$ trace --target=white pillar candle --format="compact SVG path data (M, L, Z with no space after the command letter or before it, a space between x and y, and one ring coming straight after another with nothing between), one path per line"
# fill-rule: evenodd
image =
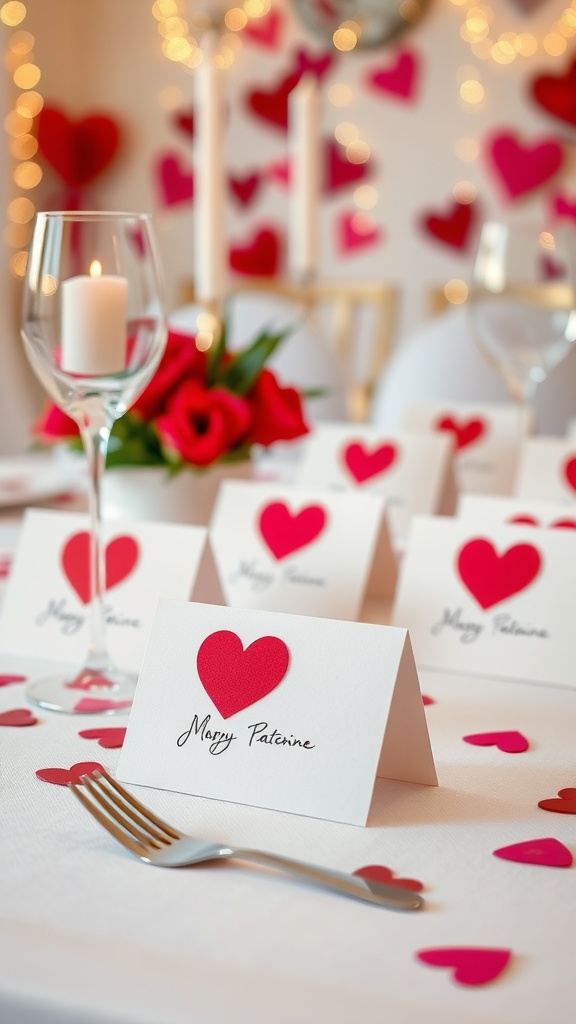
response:
M194 184L194 273L196 298L201 303L219 302L223 299L226 262L224 220L226 188L224 140L223 71L215 66L214 60L217 38L212 32L202 37L203 60L195 72Z
M126 366L127 279L119 276L102 275L100 265L95 261L91 268L91 274L72 277L62 282L61 368L66 372L77 374L104 375L121 372Z
M289 227L289 264L291 275L298 280L305 280L315 275L317 267L317 249L318 229L317 216L320 190L319 101L316 77L305 73L289 95L290 208Z

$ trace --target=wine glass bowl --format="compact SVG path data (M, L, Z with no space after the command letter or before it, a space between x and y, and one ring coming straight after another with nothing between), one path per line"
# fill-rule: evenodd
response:
M148 214L80 211L37 213L29 254L23 301L22 336L26 355L37 377L54 402L78 424L88 464L90 525L89 566L91 593L89 609L90 645L84 665L71 671L68 679L58 676L32 684L27 691L33 701L52 710L74 712L87 705L78 700L78 690L106 697L106 711L125 710L132 700L136 677L117 668L108 652L105 637L103 597L107 586L100 508L100 487L112 424L134 403L151 379L164 352L167 330L160 270L151 218Z
M467 302L473 336L481 351L505 379L511 396L515 401L527 403L533 399L538 386L567 355L576 339L576 231L568 227L546 230L536 225L488 222L483 225L473 269L473 279Z

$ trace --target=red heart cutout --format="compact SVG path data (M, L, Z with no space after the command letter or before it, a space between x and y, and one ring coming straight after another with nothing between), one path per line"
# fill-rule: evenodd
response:
M188 136L193 136L194 132L194 112L192 107L187 110L175 114L173 120L174 125Z
M17 708L0 713L0 726L19 727L31 726L37 723L38 719L33 715L29 709Z
M267 178L279 184L284 188L288 187L290 176L290 168L288 159L283 159L272 164L268 167L265 173Z
M61 557L62 567L65 575L84 605L91 600L90 574L89 569L90 535L86 531L81 531L71 536L64 545ZM123 535L115 538L107 544L105 555L106 573L106 590L110 589L119 584L130 575L137 565L139 554L139 544L133 536Z
M223 630L208 635L201 644L197 656L197 669L200 680L209 697L223 718L227 718L260 700L275 689L285 676L289 662L289 650L283 640L273 636L266 636L256 639L245 650L240 639L234 632Z
M512 133L496 136L488 145L488 155L509 198L513 199L537 188L555 175L562 165L564 156L562 146L555 139L549 139L525 146L518 142Z
M278 84L269 91L261 90L254 90L247 95L247 106L260 118L276 127L283 129L288 128L288 98L291 91L299 82L301 74L297 72L284 77Z
M284 502L269 503L262 511L259 520L259 526L260 532L266 544L276 559L280 560L314 541L322 532L325 526L327 517L324 509L320 506L311 505L304 508L296 514L292 514Z
M84 697L74 705L73 710L78 713L93 713L104 712L123 709L131 707L131 701L127 700L116 701L112 700Z
M258 173L253 173L245 178L238 178L230 177L229 180L230 189L242 206L247 206L256 196L260 183L260 177Z
M415 879L405 878L395 876L391 869L382 865L370 865L354 870L353 874L362 877L368 878L378 883L390 885L395 885L412 891L419 892L424 888L423 883Z
M533 97L542 108L555 117L572 125L576 125L576 59L570 65L565 73L560 75L542 75L535 78L532 83L531 89Z
M519 514L509 518L508 522L528 525L532 525L538 527L541 525L536 517L529 514ZM576 520L566 519L561 519L550 523L550 528L557 529L576 529Z
M549 527L556 529L576 529L576 521L571 519L561 519L551 523Z
M0 555L0 579L4 579L8 578L10 571L12 563L12 556L7 554L3 555Z
M572 489L576 491L576 457L571 457L565 462L563 470L566 481L570 487Z
M279 270L281 257L281 242L277 233L269 227L258 230L251 241L245 246L235 246L230 249L229 263L234 272L248 276L260 276L273 277L277 275Z
M435 700L429 696L424 694L422 694L422 702L424 706L426 706L431 705L435 703Z
M263 46L274 49L279 45L281 32L283 25L283 16L278 9L271 9L266 16L249 20L242 32L242 35Z
M300 76L306 73L312 73L319 81L330 71L335 60L335 55L333 51L329 51L319 55L314 55L303 49L299 49L296 54L296 69Z
M540 524L536 517L532 516L528 514L518 514L520 515L513 516L509 518L508 522L513 523L536 526L540 526Z
M487 428L485 422L479 418L475 418L462 422L457 422L452 416L448 415L440 418L436 423L436 429L443 431L450 431L454 434L457 451L471 444L483 436Z
M333 140L327 140L325 146L325 171L324 192L330 194L341 188L365 179L371 167L371 161L355 164L348 160L345 150L339 143Z
M526 588L537 576L541 566L541 557L539 551L531 544L515 544L499 556L492 543L486 539L478 538L465 543L457 557L457 569L463 583L481 607L485 610Z
M425 231L436 239L457 249L464 250L469 241L474 221L474 204L454 201L451 208L447 214L443 215L436 213L425 214L422 219L422 225Z
M352 442L344 449L343 458L345 465L357 483L361 483L389 470L396 460L398 453L396 445L389 443L382 444L372 451L368 451L361 442Z
M558 796L555 798L546 799L538 802L538 806L543 809L560 813L576 814L576 788L565 788L557 792Z
M89 774L95 771L104 771L103 766L98 762L80 762L72 765L69 769L59 768L48 768L40 769L35 772L36 777L43 781L58 785L67 786L69 783L80 784L82 775Z
M380 239L382 232L369 215L356 211L341 213L337 226L339 250L344 253L377 243Z
M523 734L518 731L513 731L492 732L472 734L463 737L464 741L470 744L480 746L496 746L500 751L508 753L517 753L526 751L529 747L529 742Z
M63 111L45 105L38 116L37 125L37 138L39 151L68 186L77 188L84 186L94 179L110 164L117 152L120 141L120 133L117 123L107 115L95 113L76 121L69 118Z
M175 155L167 155L158 162L156 170L163 203L166 207L192 201L194 193L194 180L192 172L182 168L179 157Z
M511 957L511 951L507 949L499 949L483 947L440 947L420 951L416 954L419 960L431 966L451 968L453 972L453 978L457 983L467 986L476 986L488 983L496 979L506 967Z
M106 728L102 727L79 731L79 736L88 739L97 739L100 746L107 749L113 749L122 747L126 733L126 727Z
M574 220L576 220L576 201L571 201L566 196L558 195L554 197L553 204L553 211L559 218L564 217Z
M415 98L415 94L418 66L416 55L413 51L404 50L397 54L395 62L391 66L369 73L367 83L377 91L389 93L399 97L404 100L411 100Z
M0 674L0 687L8 685L14 683L25 682L27 678L26 676L17 674Z
M500 858L520 863L524 863L554 867L570 867L573 862L572 854L566 846L555 838L538 838L533 840L524 841L494 850L493 854Z

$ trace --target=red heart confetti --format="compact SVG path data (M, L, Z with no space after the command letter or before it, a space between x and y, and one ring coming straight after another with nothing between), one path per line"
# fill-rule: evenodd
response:
M437 240L459 250L464 250L469 242L475 219L475 207L473 202L465 203L454 200L446 214L434 213L424 214L421 221L424 231Z
M211 701L225 719L262 699L279 685L287 671L290 657L287 645L278 637L266 636L256 639L244 649L240 639L234 632L223 630L208 635L200 645L197 656L197 667L199 678Z
M382 444L370 451L360 442L352 442L343 450L343 460L346 467L358 484L362 483L389 470L396 460L398 453L396 445L389 443Z
M131 707L131 701L127 700L118 701L86 697L75 703L73 710L79 713L92 713L105 712L124 709Z
M17 674L0 674L0 687L8 685L15 683L25 682L27 678L26 676Z
M126 727L110 728L101 727L79 731L79 736L86 739L96 739L101 747L108 749L120 748L123 744L126 733Z
M515 544L500 556L490 541L482 538L477 538L464 544L457 557L457 569L463 583L481 607L485 610L523 590L532 583L540 571L541 559L539 551L531 544Z
M424 706L428 706L434 704L435 700L431 697L427 695L423 694L422 695L422 702Z
M315 505L308 506L293 514L284 502L274 502L267 505L261 512L258 524L261 535L270 551L276 559L280 560L308 545L318 538L323 531L326 524L327 516L325 511L321 506Z
M565 479L571 489L576 491L576 456L569 458L565 463L563 469Z
M418 71L418 63L416 54L412 51L405 50L398 52L392 65L368 73L368 85L378 92L383 92L398 97L402 100L410 101L415 99Z
M435 425L437 430L452 432L454 436L456 445L456 450L460 450L478 440L483 436L487 429L485 422L479 418L473 418L466 421L458 422L452 415L446 415L439 418Z
M192 170L182 166L179 155L170 154L161 158L157 164L155 170L163 206L168 207L192 201L194 194L194 179Z
M527 525L538 526L540 525L536 517L529 514L524 514L522 513L509 518L508 522L515 523L523 525Z
M560 75L540 75L533 80L531 88L532 94L537 103L545 110L553 116L571 125L576 125L576 59L570 65L565 73Z
M381 229L368 214L357 211L344 211L340 216L337 222L337 232L339 249L343 254L378 243L383 235Z
M255 234L250 242L244 246L233 246L230 250L229 262L231 267L236 273L248 276L258 276L273 277L278 274L281 260L282 246L279 234L271 228L260 228Z
M0 713L0 726L13 727L22 727L31 726L37 724L38 720L29 709L23 708L16 708Z
M72 765L69 769L61 768L48 768L38 769L35 773L36 777L43 781L57 785L66 786L70 783L79 784L81 780L82 775L89 774L95 771L104 771L103 766L98 762L80 762Z
M559 813L576 814L576 788L565 788L559 791L556 798L545 799L538 802L538 806L542 809Z
M397 877L390 868L382 865L370 865L354 870L353 874L362 877L368 878L374 881L382 884L393 885L417 892L422 891L424 887L423 883L418 880L409 878Z
M512 955L510 949L503 949L484 947L439 947L419 951L416 955L420 961L431 966L453 969L453 980L462 985L469 986L477 986L487 984L500 976L509 962Z
M505 191L507 198L514 199L541 186L555 175L563 163L564 155L561 145L554 139L546 139L532 144L522 145L513 134L503 133L490 140L487 151L489 158Z
M90 544L90 534L86 531L81 531L68 538L62 550L61 560L64 573L83 604L89 603L91 596L89 560ZM134 537L127 535L115 537L107 544L105 553L106 571L106 589L110 589L122 582L131 574L137 565L139 554L139 545Z
M549 527L556 529L576 529L576 521L571 519L561 519L551 523Z
M574 861L570 851L565 845L555 838L536 838L502 847L493 851L494 856L514 862L553 867L570 867Z
M500 751L508 753L518 753L523 752L529 749L529 742L521 732L513 730L512 731L490 732L467 735L463 737L464 742L478 746L496 746Z

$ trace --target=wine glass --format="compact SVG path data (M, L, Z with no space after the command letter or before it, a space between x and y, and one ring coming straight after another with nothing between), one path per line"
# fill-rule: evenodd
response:
M467 304L474 336L481 351L503 376L512 399L526 407L533 401L538 386L566 356L576 338L576 231L572 226L546 230L536 224L488 222L483 225L473 269L473 281Z
M26 354L37 377L56 404L77 422L88 464L90 528L89 550L91 595L89 606L90 641L86 661L80 670L37 681L27 688L30 699L46 709L70 712L98 709L98 701L83 700L87 695L98 696L102 710L112 713L130 706L137 677L117 668L106 648L104 597L106 586L105 549L102 538L100 490L110 432L114 422L131 406L153 376L164 350L167 332L160 272L150 215L130 212L38 212L33 231L24 290L22 334Z

